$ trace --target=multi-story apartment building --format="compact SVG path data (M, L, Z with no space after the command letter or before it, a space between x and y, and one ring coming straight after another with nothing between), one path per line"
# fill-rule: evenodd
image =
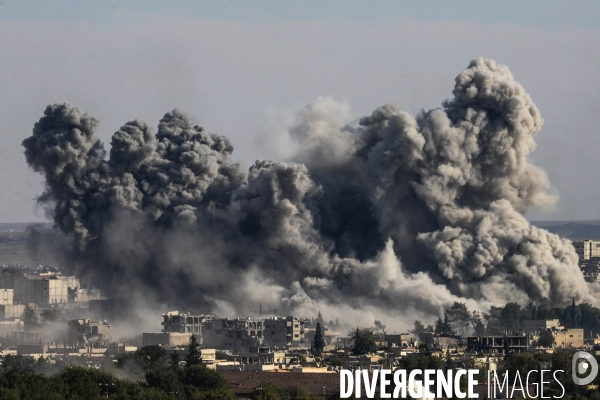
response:
M241 319L217 318L206 322L203 326L203 345L211 348L233 350L247 349L250 347L257 347L261 345L263 337L264 327L262 320L246 319Z
M300 319L289 316L290 317L276 317L264 319L239 319L217 318L207 322L203 326L204 346L237 351L248 349L252 347L269 347L273 349L279 349L292 347L309 348L310 344L305 340L305 321Z
M193 333L195 336L202 337L202 327L206 322L216 318L216 315L210 314L203 314L193 315L189 313L181 313L178 311L172 311L162 315L164 321L160 324L163 326L162 332Z
M572 243L579 257L580 262L585 260L589 260L591 258L600 257L600 241L586 239L582 241L573 241Z
M14 294L14 290L12 289L0 289L0 305L11 305L13 304Z
M305 334L306 330L304 325L305 321L290 316L285 318L279 317L269 318L264 320L264 336L263 345L273 348L302 347L310 347L310 343L306 343Z
M13 290L12 298L14 303L28 304L33 303L40 305L63 304L67 303L84 302L102 299L102 295L98 289L83 287L79 279L73 276L59 276L55 275L47 276L27 276L11 277L3 279L0 283L1 287ZM0 305L2 302L2 290L0 290Z

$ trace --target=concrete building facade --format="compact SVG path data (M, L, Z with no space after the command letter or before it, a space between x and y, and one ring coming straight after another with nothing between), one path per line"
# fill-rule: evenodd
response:
M262 320L240 319L216 318L206 322L203 326L203 342L204 346L218 349L241 350L262 345L264 326Z
M69 321L68 326L68 336L70 342L79 342L86 343L92 341L99 341L108 340L110 335L110 324L106 321L93 322L88 319L78 319Z
M25 304L32 303L43 305L62 304L101 299L102 297L99 289L87 288L83 288L78 278L71 276L27 276L13 280L14 289L14 302Z
M584 343L584 329L567 329L565 330L553 331L554 341L554 346L566 348L568 347L573 348L579 348L583 347Z
M154 345L159 345L165 347L187 347L191 338L192 333L169 332L161 332L159 333L143 333L142 340L143 346Z
M206 322L216 318L216 315L210 314L203 314L193 315L189 313L181 313L178 311L171 311L162 315L163 319L161 325L163 326L162 331L163 332L189 333L195 335L200 343L202 343L201 336L202 338L202 327Z
M0 289L0 305L12 305L14 302L14 290L12 289Z
M542 331L550 329L564 329L560 324L559 319L553 319L551 320L527 320L523 321L522 325L523 327L523 331L528 332L535 332Z
M297 347L301 348L306 347L310 347L310 343L307 343L305 336L306 331L305 326L305 321L300 319L289 316L290 317L277 317L269 318L264 320L264 332L263 345L273 348L280 348Z
M26 306L23 304L8 304L4 305L0 305L0 319L3 320L19 318L24 314Z
M573 241L572 243L579 257L580 261L588 260L591 258L600 257L600 241L586 239L582 241Z
M493 336L471 337L467 337L467 351L472 351L497 354L504 354L506 350L517 352L524 352L531 346L531 338L527 335L514 335L510 336Z
M288 317L278 317L263 319L240 319L216 318L206 322L203 326L203 344L208 347L226 350L245 350L251 347L269 347L273 349L278 349L294 347L301 348L309 348L310 344L305 337L305 320L290 316Z
M267 347L250 347L248 351L244 352L240 352L239 356L241 364L261 364L265 365L276 364L281 364L285 363L285 351L274 351Z
M411 333L391 334L385 333L385 340L388 347L409 347L413 346L416 340L415 335Z

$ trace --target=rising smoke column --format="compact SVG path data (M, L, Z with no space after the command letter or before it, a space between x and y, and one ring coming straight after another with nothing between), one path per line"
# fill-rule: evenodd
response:
M463 301L474 307L509 301L558 304L586 298L589 292L577 264L577 255L569 242L529 224L523 215L530 206L547 206L556 201L545 173L527 159L543 122L536 107L505 66L479 58L455 79L454 98L443 103L443 108L422 112L414 117L394 105L381 106L357 125L348 125L346 108L323 98L300 110L288 133L298 148L293 158L284 162L258 160L246 174L231 158L233 147L226 138L206 131L177 109L164 115L156 134L142 121L129 122L113 135L108 160L95 131L99 121L67 104L49 106L29 137L23 143L28 164L46 176L46 189L39 199L60 229L73 243L71 258L84 266L83 271L109 287L132 288L150 299L170 305L244 313L255 311L259 303L282 312L309 313L321 308L328 314L361 310L395 316L412 311L436 316L454 301Z

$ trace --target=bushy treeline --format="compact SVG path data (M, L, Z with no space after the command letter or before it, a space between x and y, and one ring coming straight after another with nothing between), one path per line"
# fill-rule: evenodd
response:
M101 369L90 368L79 366L69 366L60 363L52 364L42 359L36 361L31 358L19 356L6 356L0 374L0 399L98 399L105 397L116 399L235 399L234 395L227 380L219 373L204 366L199 358L195 357L195 362L186 363L182 368L178 357L170 357L160 346L146 346L133 353L122 356L115 367L108 363Z
M170 397L163 391L123 379L117 379L111 374L102 370L80 367L67 367L57 374L50 376L34 372L25 372L14 369L4 370L0 375L0 398L8 400L19 400L23 399L40 400L89 399L99 399L107 394L112 398L119 399L169 399Z
M500 333L506 331L522 330L524 320L559 319L561 325L567 328L584 328L586 338L600 333L600 309L592 306L587 303L577 304L573 301L571 305L564 307L537 306L532 303L522 306L516 303L508 303L501 307L492 306L487 312L470 311L464 303L455 302L452 307L445 310L443 318L439 318L435 325L430 325L426 327L418 320L414 322L414 328L412 332L417 334L428 331L434 331L439 334L450 335L457 334L464 335L468 334L483 335Z

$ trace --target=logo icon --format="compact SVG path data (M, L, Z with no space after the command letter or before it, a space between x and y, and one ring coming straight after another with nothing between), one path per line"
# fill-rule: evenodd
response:
M580 385L586 385L592 382L596 377L598 373L598 364L594 356L589 353L582 351L578 351L573 355L572 362L572 376L575 384ZM580 379L579 375L585 375L589 370L589 375Z

